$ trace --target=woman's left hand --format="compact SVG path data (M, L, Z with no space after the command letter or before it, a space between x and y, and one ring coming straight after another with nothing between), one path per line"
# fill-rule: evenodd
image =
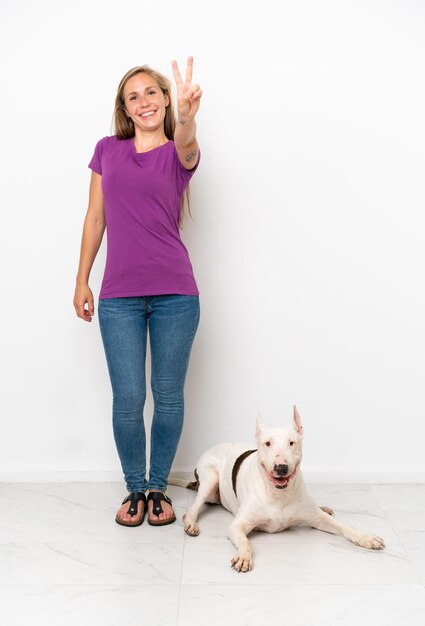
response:
M189 57L188 59L185 77L185 81L183 82L177 63L174 59L172 62L173 72L177 87L178 121L184 123L194 118L199 108L202 91L198 84L192 85L193 57Z

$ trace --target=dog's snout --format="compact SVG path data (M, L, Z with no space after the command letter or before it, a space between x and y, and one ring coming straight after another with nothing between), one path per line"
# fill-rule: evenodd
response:
M274 470L277 475L282 477L287 475L288 471L288 465L284 464L278 464L274 466Z

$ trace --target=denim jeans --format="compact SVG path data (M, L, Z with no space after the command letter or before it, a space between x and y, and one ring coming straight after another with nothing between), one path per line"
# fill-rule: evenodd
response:
M184 386L192 344L198 327L200 313L198 296L175 295L110 298L99 300L98 312L100 328L113 392L113 432L128 492L144 491L148 489L165 491L169 474L183 427L184 407ZM147 337L149 333L151 350L151 384L154 402L154 410L151 433L151 451L149 481L146 477L146 439L143 412L146 394L145 368Z

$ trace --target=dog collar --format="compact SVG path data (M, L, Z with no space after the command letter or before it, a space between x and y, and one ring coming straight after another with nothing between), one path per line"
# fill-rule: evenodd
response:
M236 486L237 478L238 473L241 465L245 459L253 453L257 451L256 449L254 450L249 450L241 454L236 460L233 467L232 474L232 484L235 495L237 496Z

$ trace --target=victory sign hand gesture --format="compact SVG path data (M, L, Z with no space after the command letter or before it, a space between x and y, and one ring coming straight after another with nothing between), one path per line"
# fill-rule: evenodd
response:
M194 118L199 108L202 91L198 84L192 85L193 57L189 57L188 59L185 77L185 82L182 78L176 60L172 61L173 72L177 87L178 119L180 122L184 123Z

